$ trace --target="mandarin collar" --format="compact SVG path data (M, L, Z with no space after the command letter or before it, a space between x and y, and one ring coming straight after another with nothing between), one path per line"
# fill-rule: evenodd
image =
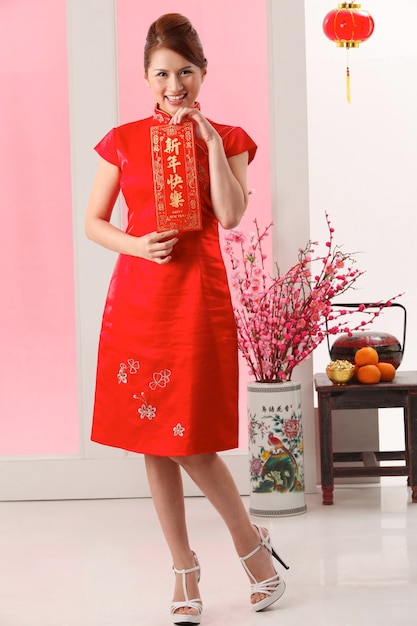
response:
M170 122L172 116L168 114L160 109L159 108L157 104L156 103L154 109L153 118L154 120L160 122L161 124L165 124ZM199 110L200 110L200 104L197 102L195 102L194 107L195 108Z

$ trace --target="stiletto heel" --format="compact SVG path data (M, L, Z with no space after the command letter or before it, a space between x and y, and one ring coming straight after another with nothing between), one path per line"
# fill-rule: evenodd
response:
M173 624L177 625L190 624L200 624L201 620L202 606L202 600L199 598L189 599L188 595L186 575L198 571L198 583L200 580L200 566L196 555L193 551L193 554L196 565L189 569L178 570L173 566L174 573L182 575L183 591L185 597L185 601L175 601L171 603L171 612L173 620ZM174 613L180 608L188 608L197 610L197 614Z
M251 588L251 595L258 593L265 595L266 597L252 605L253 609L258 612L264 610L278 600L282 596L285 591L286 587L284 580L276 573L271 577L262 581L258 582L245 562L260 550L265 547L272 556L286 569L290 569L276 553L272 546L269 533L265 535L259 526L254 525L259 534L260 542L255 549L245 556L240 558L244 568L252 581Z
M285 564L283 560L279 557L272 546L271 547L271 551L272 555L284 568L288 570L289 568L289 566Z

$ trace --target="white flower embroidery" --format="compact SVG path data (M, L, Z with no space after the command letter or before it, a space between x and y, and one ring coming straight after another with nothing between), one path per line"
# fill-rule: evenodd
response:
M126 371L129 366L129 374L135 374L138 372L140 365L138 361L130 357L127 361L127 366L125 363L121 363L119 367L119 371L117 375L119 385L121 383L127 384L128 380L127 373Z
M153 406L148 403L145 395L142 391L140 395L134 394L132 398L144 401L140 408L137 409L141 419L145 419L152 420L156 415L157 408Z
M178 424L173 428L173 432L174 436L178 436L183 437L183 436L185 429L180 423L176 423Z
M161 371L153 373L153 380L149 383L149 387L154 391L158 386L162 388L166 387L166 386L170 380L171 370L166 369Z
M155 112L154 111L153 119L154 119L162 123L166 121L162 114Z
M127 362L129 366L129 372L132 374L138 373L137 372L140 366L139 361L132 359L134 358L129 358Z
M121 362L119 371L117 375L118 380L118 384L122 383L126 384L127 382L127 375L125 371L126 370L126 366L123 362L122 364Z
M156 407L154 407L150 405L143 404L138 410L141 419L148 418L146 419L151 420L155 417L156 411Z

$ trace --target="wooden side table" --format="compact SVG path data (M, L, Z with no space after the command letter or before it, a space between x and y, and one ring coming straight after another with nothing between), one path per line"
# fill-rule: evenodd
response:
M417 504L417 371L398 371L393 381L385 383L371 384L350 383L346 385L334 385L324 372L314 375L314 382L318 397L322 494L322 500L325 505L333 505L334 477L368 476L392 476L399 475L408 476L408 484L411 488L412 502ZM357 452L345 453L334 453L332 438L332 411L342 409L392 408L393 407L403 407L404 416L405 450L390 452L371 451L370 453ZM365 460L371 458L380 461L405 460L405 465L397 466L393 465L381 467L376 463L363 466L341 466L335 467L333 463Z

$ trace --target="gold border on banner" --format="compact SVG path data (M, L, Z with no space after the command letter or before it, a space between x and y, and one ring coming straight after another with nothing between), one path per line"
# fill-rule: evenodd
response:
M152 126L150 130L151 136L151 146L157 231L162 232L172 229L183 231L202 230L202 217L199 193L195 149L194 127L192 121L177 125L171 124Z

